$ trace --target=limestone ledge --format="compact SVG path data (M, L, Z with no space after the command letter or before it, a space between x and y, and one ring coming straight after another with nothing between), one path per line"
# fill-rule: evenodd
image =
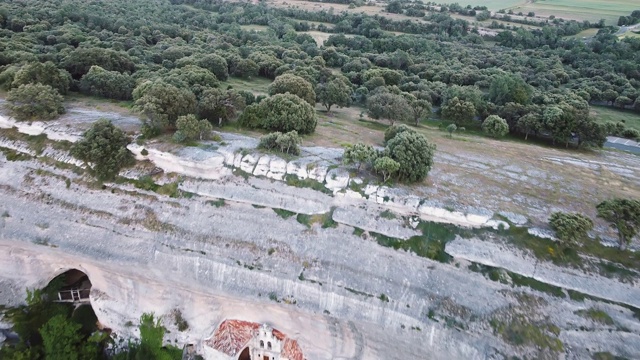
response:
M276 192L287 193L286 187L280 186L269 194L261 194L258 188L253 191L245 187L241 194L233 189L239 189L238 183L230 179L234 168L259 178L281 181L287 176L294 176L300 179L310 179L320 182L337 197L344 197L355 200L362 200L386 206L395 210L402 215L416 215L424 220L449 223L467 227L510 227L507 222L492 219L495 213L488 211L450 211L419 197L401 192L391 187L368 184L361 193L349 189L351 183L362 183L362 179L350 177L348 170L339 166L340 150L331 159L317 155L324 149L312 148L303 148L301 158L289 161L274 155L251 152L245 154L239 153L233 144L221 146L214 150L195 148L183 148L174 153L162 151L149 146L130 144L128 147L138 160L148 160L167 173L177 173L193 178L181 185L181 189L202 195L237 201L248 202L258 205L284 209L307 214L327 212L331 198L323 198L324 206L316 206L292 208L285 205L284 197ZM305 189L297 189L291 196L304 198L310 193ZM142 155L142 149L146 150L146 155ZM204 180L214 180L207 184Z
M514 273L532 278L541 282L559 287L576 291L600 298L640 308L640 283L622 283L616 280L592 274L587 274L583 272L565 267L560 267L547 262L540 262L535 258L507 245L502 245L488 241L484 241L477 239L465 239L458 236L455 240L447 243L445 251L452 256L464 259L488 266L503 268Z

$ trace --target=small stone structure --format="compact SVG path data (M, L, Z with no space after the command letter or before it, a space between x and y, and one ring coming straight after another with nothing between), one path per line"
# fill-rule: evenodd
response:
M306 360L296 340L291 339L281 332L273 328L266 324L262 324L239 320L225 320L218 327L211 338L205 341L205 345L234 359L247 360Z
M282 347L282 342L274 336L273 329L266 324L262 324L258 330L256 331L254 336L249 343L250 355L251 353L251 359L268 360L289 360L284 357L281 357Z

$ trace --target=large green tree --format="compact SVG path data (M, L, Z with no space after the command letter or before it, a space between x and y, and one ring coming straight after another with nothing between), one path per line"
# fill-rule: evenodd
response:
M57 90L61 94L67 94L72 80L71 76L67 71L57 68L53 62L49 61L40 64L39 62L26 64L17 71L12 82L12 87L18 87L22 85L39 83L43 85L48 85Z
M316 102L316 94L311 83L301 77L289 73L278 76L269 86L269 94L272 95L288 93L296 95L310 104L310 105L315 106Z
M617 229L619 240L619 249L624 250L633 237L637 234L640 229L640 200L635 200L617 198L604 201L597 205L597 216L609 222L612 228Z
M411 132L415 132L415 130L404 124L399 124L401 125L394 125L387 128L384 133L384 140L385 144L399 133L407 131Z
M525 139L526 141L531 133L536 133L542 129L543 125L542 121L540 117L537 113L529 113L519 118L517 122L517 129L521 132L525 134Z
M491 115L485 119L482 124L482 128L484 132L495 138L502 137L506 135L509 131L509 127L506 120L496 115Z
M317 122L315 111L311 105L299 97L289 93L273 95L259 103L261 117L260 122L260 127L270 130L276 131L287 132L294 130L301 134L308 134L314 132Z
M157 129L171 129L175 128L175 122L179 116L190 114L195 112L196 106L196 98L194 94L187 89L180 89L157 79L156 81L146 81L135 88L133 92L133 97L135 101L135 108L144 114L147 118L148 125Z
M198 57L197 65L208 70L212 72L218 80L222 81L226 81L229 75L228 68L228 64L226 60L222 57L216 54L208 54Z
M245 98L239 93L232 90L208 89L201 94L197 107L197 112L200 117L208 120L212 123L220 126L235 119L240 111L244 110L245 106Z
M383 92L370 96L367 100L367 107L369 115L370 116L375 119L384 119L389 121L392 127L396 121L405 122L413 119L413 116L411 108L407 100L403 96L387 92Z
M57 118L60 115L65 113L65 109L63 105L63 98L55 89L48 85L37 84L24 84L10 91L7 96L8 108L10 115L20 121L35 120L49 120Z
M554 143L564 143L566 148L568 147L574 132L578 129L579 115L576 109L567 103L560 103L562 104L547 107L543 110L542 119L545 129L551 133Z
M464 125L470 122L474 117L476 113L476 110L473 103L467 101L463 101L456 97L448 101L441 109L443 117L454 122L458 126Z
M325 83L319 83L316 87L315 93L316 92L317 99L330 113L332 105L336 105L339 107L350 107L352 100L351 96L352 90L350 84L348 84L348 80L339 78L335 78Z
M207 89L219 86L219 82L215 75L210 71L204 68L194 65L188 65L183 67L172 69L169 73L162 77L162 80L167 83L175 86L181 89L187 89L197 96Z
M421 120L426 119L430 114L431 116L432 106L428 100L417 99L410 102L410 108L413 118L415 122L416 126L418 126Z
M98 47L82 47L74 50L67 55L61 63L66 69L72 75L74 79L79 79L90 70L92 66L96 65L106 70L132 73L135 69L135 65L131 57L127 53Z
M260 68L258 64L254 61L249 59L242 59L238 61L233 70L233 74L236 76L246 78L250 78L258 75L258 72Z
M489 100L498 105L503 105L510 102L518 103L524 105L529 103L532 95L532 87L525 82L521 77L511 74L505 74L494 77L494 78L489 89Z
M108 71L98 66L92 66L88 72L81 78L79 86L81 92L91 95L121 100L128 100L132 98L132 92L135 85L135 81L130 75L121 73L116 71Z
M83 134L82 138L71 147L71 154L77 158L92 166L92 171L98 179L105 180L113 180L118 174L121 168L132 165L135 162L133 156L126 147L129 143L129 139L123 131L112 124L109 120L101 119L92 124L90 128Z
M484 93L476 86L464 86L452 85L454 86L444 87L440 90L441 94L441 104L443 108L448 105L449 102L455 98L462 102L467 102L472 104L475 110L474 114L482 116L486 116L485 111L486 113L488 105L486 101ZM431 84L435 89L442 88L441 84L435 83Z
M398 171L398 177L400 181L415 182L421 181L427 176L433 165L433 157L435 152L436 146L432 144L422 135L413 131L404 131L399 133L387 142L385 152L385 156L389 157L401 165Z
M45 357L46 360L89 360L89 358L81 355L88 355L83 348L83 335L80 333L81 325L73 322L65 316L61 315L57 315L49 319L47 323L42 326L39 331L42 337ZM95 352L93 355L98 356Z

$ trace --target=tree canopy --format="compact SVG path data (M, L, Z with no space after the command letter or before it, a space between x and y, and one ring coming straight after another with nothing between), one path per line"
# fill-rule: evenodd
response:
M381 92L370 97L367 101L367 108L370 116L375 119L381 119L388 120L392 126L396 121L405 122L414 119L411 108L405 98L400 95L394 94L387 92Z
M617 198L603 201L597 205L597 216L610 223L611 227L618 231L619 245L620 249L625 249L628 244L640 229L640 200L624 199Z
M65 109L63 105L63 97L59 94L57 90L48 85L43 85L39 83L30 84L23 84L18 87L11 90L7 95L8 108L10 115L17 119L22 121L33 120L52 120L65 113Z
M472 103L467 101L460 100L458 97L454 97L454 98L448 101L447 104L442 107L442 114L445 118L450 120L454 122L457 126L468 124L474 117L476 113L476 109Z
M174 129L177 116L196 113L195 106L207 90L219 87L232 76L243 77L245 82L257 77L272 80L286 75L302 78L312 87L301 91L288 89L312 104L317 100L329 111L334 106L348 106L351 101L366 105L372 117L395 122L418 121L426 115L426 102L440 109L442 117L455 123L479 129L481 122L472 120L498 115L507 121L510 133L545 140L564 147L602 146L607 132L589 115L591 105L615 107L640 114L640 66L636 55L640 49L640 39L631 36L620 38L604 22L518 17L509 18L509 22L532 26L528 29L497 21L483 24L499 33L480 36L470 21L475 17L500 19L507 14L491 14L484 6L464 7L454 3L437 9L431 5L400 1L387 4L392 11L426 20L418 22L352 12L317 11L298 8L281 8L251 3L231 3L220 1L177 0L153 4L153 12L147 0L117 0L99 3L65 0L54 4L38 0L26 0L19 2L5 2L0 9L0 87L7 90L30 84L50 85L63 95L69 91L121 100L134 99L139 110L147 117L146 135ZM571 36L587 29L599 29L587 43ZM325 44L318 44L307 32L313 30L328 34ZM146 96L136 89L148 88L147 83L164 84ZM637 11L621 18L621 23L628 24L638 18ZM254 31L240 25L268 26L269 31ZM384 110L386 100L395 111ZM625 126L626 134L633 136L632 130ZM274 89L273 94L287 91Z
M495 138L501 137L506 135L509 131L509 127L506 120L496 115L491 115L485 119L482 124L482 128L484 132Z
M201 118L209 120L212 123L221 126L224 124L236 119L238 115L245 107L246 102L245 97L239 93L232 90L210 89L206 89L201 95L197 105L197 113Z
M128 145L129 139L123 131L113 125L109 120L101 119L92 124L90 128L85 132L80 140L75 143L71 149L71 154L75 157L91 165L93 173L101 180L113 180L118 174L121 168L132 165L133 161L133 156L126 146Z
M316 102L316 94L311 83L299 76L287 73L274 78L276 79L269 85L269 94L272 95L288 93L295 95L309 103L310 105L315 106Z
M196 116L192 114L178 117L176 124L177 130L174 134L174 139L180 142L187 140L204 140L209 136L213 129L211 124L207 119L198 120Z
M133 94L136 108L146 116L149 125L154 128L163 129L167 128L171 129L175 129L175 122L179 116L190 114L195 112L196 106L196 96L190 91L185 89L181 89L157 79L156 81L147 81L139 85L134 89Z
M488 96L490 101L498 105L504 105L511 102L524 105L529 103L533 92L531 86L526 83L523 79L518 76L505 74L497 76L492 80Z
M336 105L339 107L349 107L352 102L352 89L347 79L335 78L327 82L318 84L315 90L318 102L320 102L330 113L332 105Z
M81 78L79 86L80 91L89 95L121 100L130 100L132 97L132 92L135 85L135 80L127 74L122 74L116 71L108 71L96 65L91 67L87 73Z
M248 108L249 112L241 121L244 126L253 127L258 127L270 130L283 132L296 131L301 134L308 134L314 132L317 122L317 120L314 108L308 103L299 97L289 93L277 94L267 98L258 104L255 104Z
M355 143L357 144L346 146L343 156L343 164L355 164L358 173L363 165L367 166L366 165L374 161L377 154L375 150L371 145L367 145L362 143Z
M554 212L551 216L549 222L550 226L556 233L556 235L560 240L568 245L574 245L578 244L583 240L587 239L587 232L593 228L593 222L588 218L583 215L575 213Z
M53 62L49 61L43 63L29 63L20 68L15 74L12 84L12 87L18 87L21 85L34 84L38 83L43 85L47 85L55 89L62 95L67 94L71 84L71 76L67 71L57 68Z
M413 131L403 131L398 133L388 141L385 150L384 155L399 163L398 180L409 182L415 182L422 181L427 175L433 165L433 158L436 147L427 140L424 136Z

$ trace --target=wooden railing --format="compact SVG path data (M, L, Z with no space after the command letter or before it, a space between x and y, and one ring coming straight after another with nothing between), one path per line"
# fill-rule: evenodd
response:
M58 298L57 302L89 302L90 289L71 289L69 290L63 290L58 292Z

